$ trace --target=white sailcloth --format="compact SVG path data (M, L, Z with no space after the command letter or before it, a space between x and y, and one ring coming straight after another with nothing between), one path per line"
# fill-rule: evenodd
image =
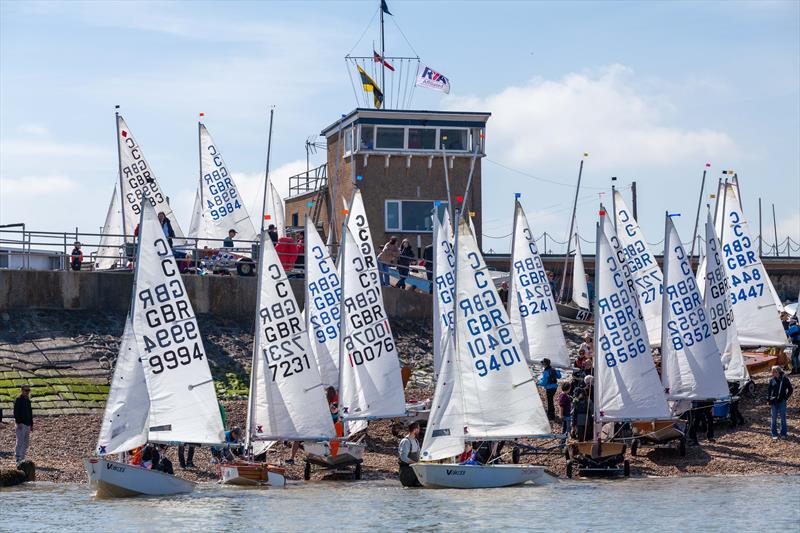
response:
M270 179L267 185L268 188L267 193L266 210L263 215L267 222L267 227L271 224L275 224L279 239L286 236L286 229L284 207L283 202L277 190Z
M434 315L433 326L434 331L433 342L434 381L440 372L444 347L447 339L452 336L453 307L455 278L455 260L453 248L453 235L448 210L444 210L444 222L440 223L437 215L433 214L433 245L434 249L433 278L434 289L433 308Z
M723 398L729 393L721 360L721 353L717 346L706 310L686 253L671 218L667 214L665 225L664 272L662 311L661 378L667 398L671 400L705 400Z
M123 231L122 224L122 211L116 184L115 184L112 196L103 228L97 254L97 259L95 263L95 269L101 270L113 268L119 261L123 253L124 238L116 235L122 235Z
M149 429L149 440L161 442L184 442L210 444L224 442L223 426L213 383L202 340L191 304L173 255L157 218L155 209L147 202L142 202L144 209L141 216L133 311L133 329L144 370L150 402Z
M589 292L583 259L580 246L580 238L577 232L575 234L575 251L573 267L572 292L572 300L581 308L589 310L591 306L589 298Z
M662 385L653 360L638 299L624 254L619 246L610 217L601 216L602 229L598 229L595 273L596 291L595 318L597 341L595 371L595 410L599 421L604 422L617 420L666 419L671 416Z
M311 339L311 345L323 384L333 386L338 390L339 386L339 326L341 287L340 278L335 265L328 252L328 248L323 242L311 219L307 216L305 222L305 257L306 273L305 298L308 322Z
M97 454L108 455L124 452L145 444L148 439L148 416L150 405L144 373L133 331L131 317L127 316L121 341L98 440Z
M745 364L738 336L736 323L729 294L729 282L721 256L719 243L710 214L705 225L705 239L704 268L702 273L698 270L698 283L699 287L702 274L702 289L705 306L717 346L721 353L721 359L727 381L744 382L749 379L749 373Z
M257 370L251 395L251 418L248 432L252 440L320 440L336 437L320 375L310 344L307 330L288 278L268 234L264 232L261 238L261 251L258 270L260 278L256 318L256 329L253 356L254 366ZM262 381L266 385L262 390Z
M565 368L569 366L569 354L549 281L523 208L516 200L511 271L509 287L508 313L511 325L527 362L540 362L545 358L549 358L554 366Z
M206 237L203 227L204 218L203 217L203 207L201 201L201 199L199 187L196 192L189 229L188 236L194 239L201 239ZM198 247L202 247L203 243L198 240Z
M747 346L782 346L786 344L786 338L773 297L769 290L768 275L757 253L757 249L750 237L750 233L733 185L728 183L722 185L722 194L717 197L716 229L719 236L728 278L730 285L729 289L741 344Z
M402 416L405 412L405 402L399 362L396 347L383 302L375 255L363 254L350 229L345 227L342 237L341 271L343 276L342 297L341 340L340 349L341 357L339 406L344 417L350 419L383 418ZM365 218L363 229L367 229Z
M118 115L117 118L119 151L122 189L121 194L122 208L129 241L133 240L134 229L139 222L142 198L145 194L156 213L163 212L171 224L176 237L183 237L184 234L168 202L167 196L162 192L155 175L145 159L140 147L136 142L130 130L122 117Z
M648 338L651 346L655 347L659 346L661 339L662 273L645 239L639 226L624 201L619 191L614 192L617 226L617 237L620 241L639 300L642 313L646 325Z
M205 238L222 239L227 238L229 230L234 229L237 233L236 239L251 241L257 240L257 235L245 205L244 199L240 194L235 182L224 161L220 150L215 144L205 125L200 122L199 127L200 159L200 171L203 190L203 217L205 221L206 233ZM213 247L221 247L222 242L218 240L213 242Z
M456 244L457 261L455 344L453 350L446 350L447 356L437 382L437 388L422 450L422 459L437 460L460 453L457 446L465 440L500 439L549 434L551 430L531 371L517 342L507 315L468 223L460 219Z

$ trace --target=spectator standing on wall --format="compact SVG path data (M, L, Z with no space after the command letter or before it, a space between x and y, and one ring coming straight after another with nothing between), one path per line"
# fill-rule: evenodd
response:
M278 233L274 224L270 224L268 227L267 231L270 238L274 246L278 243L279 238Z
M78 240L74 242L74 247L71 253L71 269L74 271L80 271L82 266L83 258L83 253L81 249L81 244Z
M171 222L166 216L164 212L158 212L158 218L159 222L170 246L171 249L173 245L172 239L175 237L175 233L171 224Z
M383 285L390 285L388 273L390 265L395 265L400 254L400 249L397 243L397 237L393 235L384 246L377 258L378 260L379 271L381 272L381 280Z

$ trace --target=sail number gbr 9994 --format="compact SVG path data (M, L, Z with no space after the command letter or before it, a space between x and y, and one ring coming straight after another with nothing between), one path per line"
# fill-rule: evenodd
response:
M160 265L165 281L155 286L145 286L137 290L137 302L143 322L142 327L145 357L153 374L157 374L191 364L195 360L202 360L205 354L200 340L198 328L176 264L164 239L159 238L152 243L161 261Z

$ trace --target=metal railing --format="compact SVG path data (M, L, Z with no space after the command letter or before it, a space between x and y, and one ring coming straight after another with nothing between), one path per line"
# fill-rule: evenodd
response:
M289 180L289 198L316 191L327 185L327 162L315 168L290 177Z

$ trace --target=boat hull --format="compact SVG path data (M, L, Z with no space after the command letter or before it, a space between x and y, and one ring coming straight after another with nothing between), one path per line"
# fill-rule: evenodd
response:
M341 442L335 456L331 454L330 444L327 442L304 443L305 451L308 459L321 466L326 466L330 468L334 468L338 466L346 466L361 462L366 448L365 444L350 442Z
M286 487L285 469L264 463L256 463L241 462L237 463L224 464L220 466L221 482L226 485L243 486L261 486L282 487Z
M468 489L509 487L527 483L542 484L554 482L557 478L546 471L543 466L533 465L465 465L429 463L416 463L411 466L421 484L427 488L445 488Z
M569 322L584 324L594 324L594 319L593 314L591 311L583 309L573 305L569 304L556 303L557 312L562 320Z
M196 483L155 470L150 470L136 466L98 458L84 459L84 465L89 481L90 488L96 491L96 496L100 498L122 498L146 495L151 496L162 496L189 493L193 491Z

